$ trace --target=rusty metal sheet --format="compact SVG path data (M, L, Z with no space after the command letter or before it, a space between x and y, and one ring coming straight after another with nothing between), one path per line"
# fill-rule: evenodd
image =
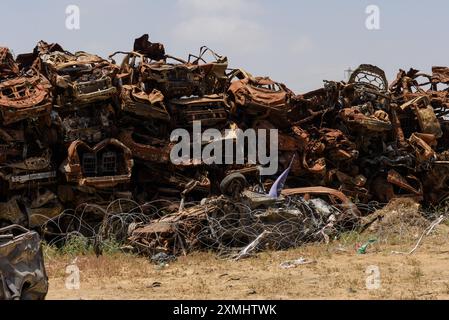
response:
M333 196L337 198L344 204L351 204L351 201L341 192L337 190L325 187L305 187L301 188L297 188L285 189L281 191L282 196L303 195L309 194L320 195L329 195Z
M429 144L429 143L424 140L425 136L414 133L409 139L410 146L414 149L416 153L416 157L418 162L424 162L433 160L436 156L435 152ZM435 140L435 136L432 135L434 138ZM432 138L431 136L430 139Z
M433 67L432 68L432 82L435 83L449 83L449 67L435 66Z
M134 40L134 44L133 51L140 53L153 60L161 60L165 58L165 48L163 44L159 43L153 43L149 41L149 34L145 34L140 37Z
M376 115L367 115L361 112L358 108L353 107L351 108L346 108L340 111L339 115L346 124L351 128L355 130L373 132L383 132L392 130L392 125L388 118L387 119L383 118L379 119Z
M160 91L154 89L148 94L137 86L133 85L122 85L120 94L122 110L131 114L148 119L157 119L165 121L170 121L170 115L167 110L164 103L164 97Z
M26 225L28 221L28 214L25 206L22 200L18 197L13 197L7 202L0 202L0 220L12 224Z
M4 47L0 47L0 78L9 77L7 76L16 75L19 73L19 68L14 59L9 49Z
M164 142L154 138L148 137L148 143L137 142L132 130L122 130L119 136L119 140L123 142L130 150L133 156L139 159L156 163L162 163L166 164L170 163L170 152L173 146L171 143L165 144ZM144 137L143 138L141 135L139 137L142 141Z
M436 138L441 138L443 134L440 124L436 116L433 108L430 103L429 97L425 95L421 95L401 105L399 109L404 110L408 108L412 108L416 115L421 129L421 132L435 135Z
M387 181L392 184L397 186L409 192L415 196L422 198L423 193L421 184L417 178L411 175L406 176L409 180L413 180L413 182L418 183L419 187L417 188L411 185L409 181L398 173L398 172L392 169L388 172L387 179ZM399 195L395 195L396 198Z

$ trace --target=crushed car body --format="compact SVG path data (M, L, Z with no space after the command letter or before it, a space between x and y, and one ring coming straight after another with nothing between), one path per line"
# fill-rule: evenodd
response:
M40 238L37 232L28 230L21 226L15 225L11 225L0 229L0 300L41 300L45 299L48 289L48 280L45 269L41 245Z
M168 54L164 44L151 41L147 33L134 40L132 49L114 52L108 59L81 51L70 53L56 43L39 42L32 52L14 57L8 48L0 48L0 225L18 224L38 230L47 238L65 237L73 232L84 234L97 243L104 238L105 224L120 225L120 239L138 251L153 254L160 252L179 254L206 247L225 253L232 247L241 249L240 256L248 253L246 248L286 248L312 241L328 241L339 232L358 227L372 203L383 205L396 198L410 198L428 207L448 200L449 166L449 67L434 66L429 74L413 69L400 71L390 85L384 71L375 65L362 64L352 72L347 81L325 80L322 86L306 93L295 93L288 86L265 75L254 75L240 68L229 68L229 59L204 46L184 59ZM264 163L245 154L237 163L237 133L247 130L277 132L276 172L268 176L261 175ZM177 128L187 136L189 153L201 153L200 157L183 156L181 161L173 161L182 135L171 135ZM201 156L214 145L231 145L232 154ZM202 137L198 147L191 134L198 123ZM243 152L249 149L249 142L243 138ZM230 161L212 162L219 157ZM265 142L268 147L273 140L269 137Z

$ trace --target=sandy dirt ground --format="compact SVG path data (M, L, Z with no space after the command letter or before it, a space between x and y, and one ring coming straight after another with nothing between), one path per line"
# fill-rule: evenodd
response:
M439 230L439 234L425 239L413 255L395 254L391 251L409 251L416 242L397 244L387 244L377 243L369 247L366 254L356 254L356 243L338 241L330 244L310 245L291 250L274 252L262 252L253 257L239 261L231 261L218 258L214 253L200 252L183 257L165 267L152 264L148 259L121 253L96 257L92 255L79 256L77 262L80 272L80 290L68 290L65 285L66 276L66 267L73 257L60 255L46 258L50 284L47 299L246 299L449 299L449 254L448 227ZM285 270L279 266L283 261L304 257L313 263ZM379 277L373 278L373 274L367 274L367 267L375 265L379 271ZM367 276L369 285L371 289L367 289Z

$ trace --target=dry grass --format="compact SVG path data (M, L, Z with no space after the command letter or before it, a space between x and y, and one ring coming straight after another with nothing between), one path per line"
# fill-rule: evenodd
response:
M50 278L49 299L449 299L449 270L447 266L449 259L449 226L440 224L429 237L425 237L419 248L413 255L393 254L392 251L409 251L429 224L417 216L412 203L400 202L381 213L384 217L363 234L349 233L342 235L339 240L326 244L311 244L285 251L264 251L254 257L236 262L217 258L215 253L197 252L185 257L179 257L177 261L163 267L152 264L147 258L121 253L106 254L97 258L91 254L78 256L77 264L81 272L81 290L67 290L65 286L65 268L74 258L73 254L68 255L46 250L47 271ZM366 285L366 268L372 265L379 266L381 286L378 290L367 290ZM317 261L291 269L282 269L279 263L302 257ZM357 247L372 238L376 238L377 242L368 247L367 253L363 255L357 254Z
M449 244L435 246L437 239L429 238L413 256L391 255L391 251L397 249L397 245L387 245L379 244L368 249L368 253L364 255L357 254L354 246L335 242L330 245L308 245L301 248L278 252L263 252L252 258L236 262L218 259L215 254L199 252L183 257L165 267L161 267L150 263L148 259L120 253L98 257L91 255L78 257L77 265L81 271L81 290L68 290L64 288L65 266L71 262L72 256L58 255L47 260L47 269L50 279L49 299L310 299L314 298L323 299L408 299L449 298L449 269L447 269ZM381 274L381 288L377 290L367 290L365 286L366 277L365 270L370 264L379 266ZM282 261L305 257L314 260L318 263L299 266L292 269L283 269L278 266Z

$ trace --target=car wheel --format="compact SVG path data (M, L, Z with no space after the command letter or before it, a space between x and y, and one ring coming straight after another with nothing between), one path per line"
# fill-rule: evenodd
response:
M236 196L242 192L247 184L247 181L245 177L240 173L232 173L224 178L220 184L220 189L222 193L223 194L229 196Z

